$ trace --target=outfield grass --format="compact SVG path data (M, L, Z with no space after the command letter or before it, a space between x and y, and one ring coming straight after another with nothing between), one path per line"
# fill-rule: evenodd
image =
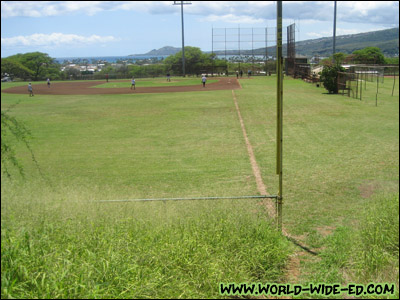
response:
M58 96L55 102L53 96L35 96L34 101L22 95L15 97L23 100L14 111L16 116L24 114L24 123L34 134L33 149L44 173L48 174L52 181L94 186L109 187L111 198L141 197L218 195L227 196L241 192L251 194L256 193L255 184L245 177L252 175L240 129L237 125L237 116L232 104L231 91L211 93L185 93L184 97L176 94L135 95L134 98L124 95L82 96ZM22 148L21 159L28 173L35 177L35 165L29 164L30 154Z
M362 101L339 95L325 94L325 90L297 80L285 78L284 85L284 123L283 127L284 139L284 176L285 210L284 221L289 230L299 235L316 225L316 215L320 227L342 225L351 220L355 209L363 207L368 198L362 197L362 190L372 188L372 193L391 192L398 192L398 159L399 117L398 84L395 96L391 97L392 81L386 80L386 85L381 87L377 108L375 104L375 88L368 89L364 94ZM236 92L251 142L255 147L256 156L263 172L265 182L271 186L271 192L277 191L277 182L274 173L275 161L273 157L275 152L276 108L274 101L276 83L272 80L265 83L255 80L242 81L243 90ZM295 217L300 213L302 218Z
M219 297L218 286L219 282L262 281L278 281L282 276L290 245L271 226L255 200L241 200L95 204L90 201L139 198L257 195L257 191L230 91L141 95L67 96L47 96L5 95L2 99L2 109L21 101L11 112L32 132L31 146L44 178L40 176L29 152L22 145L18 145L17 155L25 169L26 180L2 178L2 297L60 298L115 297L132 298L206 298Z
M343 283L356 282L365 284L372 281L393 282L397 284L397 298L399 277L398 266L398 211L391 209L392 213L382 213L384 206L395 207L398 202L399 178L399 91L397 82L393 98L391 94L394 81L385 79L385 84L379 86L378 106L376 106L376 85L368 84L362 101L339 95L327 95L324 90L298 80L284 78L283 175L283 192L284 196L283 223L287 230L319 253L319 259L313 259L306 255L301 258L302 269L301 282L339 282ZM278 189L278 183L274 174L275 162L273 158L275 151L276 106L274 105L275 81L242 80L243 90L236 92L250 140L255 149L255 154L270 192L275 194ZM379 246L370 247L365 231L378 232L382 242L373 242ZM383 233L380 221L368 222L366 215L379 215L389 224ZM389 254L386 248L393 244L389 236L397 236L397 245ZM385 260L385 264L375 263L376 269L371 273L368 260L378 262ZM375 207L373 211L365 212L371 207Z
M16 145L17 155L25 169L26 177L24 181L15 173L12 182L2 175L2 297L63 298L146 298L163 298L218 297L218 282L285 282L284 266L294 248L271 227L261 206L254 200L240 200L94 204L89 201L140 198L255 195L257 189L230 91L184 93L86 96L35 96L2 94L2 110L18 103L10 112L32 132L31 146L44 179L33 162L31 154L23 145ZM336 95L327 95L324 90L298 80L284 79L284 193L283 224L290 233L320 253L318 259L303 256L298 282L364 282L381 280L398 283L398 210L393 209L398 201L399 147L399 106L398 85L391 97L392 82L388 80L381 86L377 108L375 104L375 89L367 87L362 101ZM279 187L275 173L276 85L274 76L240 80L243 89L235 92L244 122L268 191L275 195ZM388 210L379 210L379 203L386 203ZM380 238L370 233L378 230L382 233Z

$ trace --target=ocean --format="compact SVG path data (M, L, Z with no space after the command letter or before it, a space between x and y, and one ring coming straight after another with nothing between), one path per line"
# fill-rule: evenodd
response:
M90 63L96 63L100 61L102 61L110 63L115 63L118 61L132 61L134 62L138 60L149 59L155 58L160 59L160 60L168 56L101 56L97 57L67 57L55 58L56 62L61 64L67 61L71 62L80 60L81 61L86 60Z

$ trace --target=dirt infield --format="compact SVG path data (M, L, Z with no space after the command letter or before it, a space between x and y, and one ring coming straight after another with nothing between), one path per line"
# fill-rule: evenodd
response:
M43 84L33 85L33 91L35 95L92 95L115 94L126 94L149 93L162 93L179 92L202 91L227 90L233 90L242 88L236 78L221 77L216 79L219 81L212 83L206 84L205 89L199 81L199 85L183 86L170 86L148 87L141 87L137 85L135 90L130 90L130 81L127 81L127 86L123 88L92 88L97 85L104 84L105 81L64 82L52 83L49 89L46 83ZM27 85L25 86L14 87L1 90L5 93L22 94L28 94L28 90Z

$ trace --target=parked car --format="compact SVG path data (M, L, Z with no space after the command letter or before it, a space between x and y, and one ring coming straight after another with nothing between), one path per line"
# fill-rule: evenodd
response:
M10 82L13 80L9 77L3 77L1 80L1 82Z

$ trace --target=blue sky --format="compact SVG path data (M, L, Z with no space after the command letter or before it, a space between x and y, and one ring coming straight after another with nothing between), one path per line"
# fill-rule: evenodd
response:
M118 56L143 53L166 46L182 47L180 6L173 5L174 1L1 1L1 57L6 57L14 54L38 51L46 53L53 57ZM252 28L267 27L273 29L276 25L276 1L191 1L190 5L184 5L185 45L198 47L205 51L212 51L212 28ZM337 1L337 35L351 34L399 27L399 1ZM333 1L283 1L283 26L296 22L296 41L332 36L333 30Z

